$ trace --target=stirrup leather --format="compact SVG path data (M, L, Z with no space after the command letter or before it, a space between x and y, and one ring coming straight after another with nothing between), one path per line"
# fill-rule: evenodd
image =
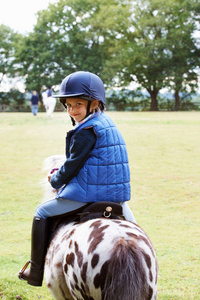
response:
M28 266L31 262L31 261L30 259L18 273L18 278L22 280L23 280L23 276L22 278L24 272L27 268Z

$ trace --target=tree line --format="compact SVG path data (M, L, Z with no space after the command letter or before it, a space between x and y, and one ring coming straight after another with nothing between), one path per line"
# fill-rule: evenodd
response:
M197 0L86 0L60 0L54 4L50 3L47 9L37 12L37 23L32 32L26 35L19 34L7 26L0 25L0 81L6 76L24 78L27 90L36 90L40 92L42 87L52 86L56 89L64 77L72 72L80 70L87 70L100 76L108 89L113 88L115 96L120 94L116 88L123 91L135 83L147 91L150 98L149 105L149 110L156 111L161 107L161 98L159 93L164 87L174 94L173 110L178 110L182 108L183 97L196 91L198 87L198 69L200 65L200 41L199 36L195 34L199 27L199 17L200 7ZM119 106L123 98L119 97L115 104Z

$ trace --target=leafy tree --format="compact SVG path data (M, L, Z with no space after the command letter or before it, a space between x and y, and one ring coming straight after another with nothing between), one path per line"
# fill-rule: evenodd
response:
M20 111L25 109L27 105L26 104L25 94L15 89L12 89L8 92L0 92L0 110L5 111Z
M113 109L118 111L127 110L147 110L147 99L145 99L145 95L142 93L140 89L135 90L123 89L118 90L110 89L106 92L107 105L109 109Z
M195 32L199 18L198 14L200 9L198 5L196 0L191 1L185 1L184 0L180 8L180 3L176 2L173 7L172 11L170 6L168 7L169 11L168 27L167 44L167 48L169 52L171 64L169 70L170 75L169 80L169 86L174 90L175 102L175 110L180 110L181 100L184 102L184 99L187 94L193 93L198 86L198 77L196 69L200 64L199 46L197 38L194 38L193 33ZM181 98L180 92L185 96Z
M162 88L170 86L175 90L177 96L189 86L193 92L197 84L195 68L199 63L198 45L192 35L198 22L197 14L199 7L196 0L125 0L61 0L57 3L49 5L48 9L38 12L38 20L33 32L23 38L17 46L15 65L26 79L27 88L31 90L35 89L39 92L42 86L52 85L57 86L67 74L79 70L88 70L99 75L108 86L114 85L125 87L134 81L146 88L151 97L151 110L158 110L158 93Z
M192 37L196 24L195 19L190 16L197 14L192 3L196 2L196 0L137 0L132 3L131 27L130 25L125 36L117 42L114 50L115 56L111 66L121 71L118 74L125 85L133 81L139 83L142 87L147 89L151 97L151 110L158 110L158 103L157 96L160 90L169 85L169 82L174 82L174 87L177 80L182 84L187 76L187 83L192 86L195 76L193 64L197 59L197 48ZM118 58L117 63L115 59L116 55Z
M0 25L0 83L2 82L6 74L8 76L12 74L13 74L13 61L15 53L15 49L14 44L17 38L17 34L9 27L4 25Z
M108 50L115 32L115 29L118 25L117 18L122 18L119 12L123 12L124 7L118 0L110 0L108 5L107 1L103 0L61 0L56 4L50 4L47 10L40 11L38 14L38 20L33 32L24 38L18 49L17 58L17 62L21 63L21 72L26 78L27 88L39 90L42 85L53 85L60 84L61 80L69 73L79 70L88 70L101 76L103 80L108 80L108 76L103 74L104 66L110 55ZM113 12L118 14L115 19L109 17ZM104 21L104 26L101 25Z
M5 111L7 106L11 105L10 104L11 99L9 99L8 94L4 92L0 92L0 109L1 111Z

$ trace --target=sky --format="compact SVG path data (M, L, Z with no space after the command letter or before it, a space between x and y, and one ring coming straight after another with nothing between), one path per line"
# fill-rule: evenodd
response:
M14 30L20 33L24 34L28 33L32 31L34 26L37 22L36 13L41 10L48 8L49 3L55 3L59 0L1 0L0 15L0 23L8 26ZM10 82L6 77L0 86L0 91L4 91L7 92L13 84L23 93L25 87L23 81L17 78Z
M37 20L36 13L41 10L46 9L47 9L49 3L55 3L58 1L56 0L1 0L0 17L0 24L2 24L6 25L10 27L14 30L19 32L20 33L25 34L33 30L33 26L36 24Z

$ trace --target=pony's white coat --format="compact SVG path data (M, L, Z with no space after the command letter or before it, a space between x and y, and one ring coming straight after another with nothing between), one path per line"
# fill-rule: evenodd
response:
M43 92L42 95L43 104L44 104L46 111L47 116L52 117L53 117L53 113L56 105L56 99L52 97L47 97L47 93L45 92Z

